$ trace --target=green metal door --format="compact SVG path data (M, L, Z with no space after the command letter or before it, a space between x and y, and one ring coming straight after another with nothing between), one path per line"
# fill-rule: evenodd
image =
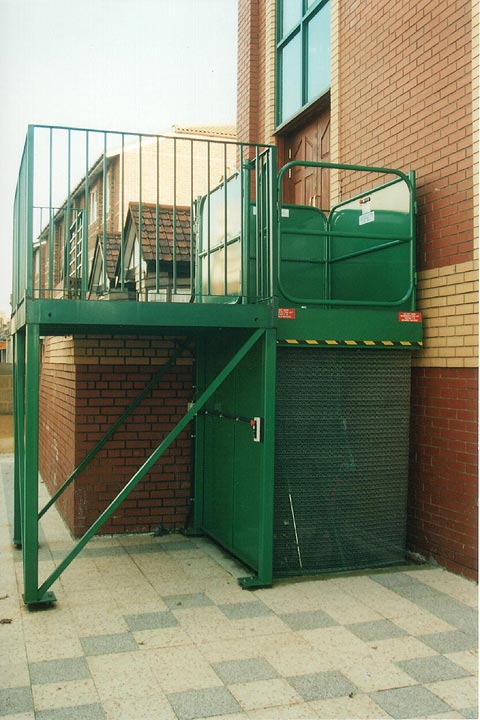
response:
M208 534L259 574L263 561L262 578L271 573L271 522L273 506L273 455L272 449L273 429L266 427L259 442L255 441L254 431L251 424L254 418L261 418L262 432L267 414L266 405L274 402L273 393L266 391L267 383L266 340L255 345L212 397L197 422L197 454L196 503L201 503L201 509L197 508L198 528ZM199 375L205 384L222 367L242 339L243 333L224 330L210 335L199 358ZM267 373L274 378L274 370Z

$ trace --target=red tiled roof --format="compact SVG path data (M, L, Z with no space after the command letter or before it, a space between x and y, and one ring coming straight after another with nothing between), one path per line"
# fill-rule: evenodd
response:
M173 261L174 231L176 242L176 261L190 262L190 207L177 206L175 216L173 207L169 205L160 205L145 203L140 204L130 202L129 211L136 230L137 237L140 237L140 206L141 208L141 234L143 259L156 261L157 227L157 206L158 208L158 226L159 260L164 261Z
M119 256L121 245L121 235L118 233L108 233L105 238L106 242L106 274L109 279L113 279L115 276L116 268ZM103 244L104 238L102 233L97 236L97 242L101 247L103 252Z

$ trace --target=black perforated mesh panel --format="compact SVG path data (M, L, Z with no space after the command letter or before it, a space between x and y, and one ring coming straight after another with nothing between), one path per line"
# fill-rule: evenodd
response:
M401 351L280 348L277 357L277 412L274 533L274 575L279 576L383 566L405 561L410 373L410 353Z

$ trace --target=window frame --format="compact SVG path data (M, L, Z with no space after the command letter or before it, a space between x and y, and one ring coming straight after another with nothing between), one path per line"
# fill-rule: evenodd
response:
M309 64L308 31L310 23L317 14L330 3L330 0L314 0L309 6L309 0L300 0L302 7L302 13L300 18L288 31L284 36L283 31L283 8L285 0L277 0L276 7L276 61L275 84L275 121L276 129L289 123L307 108L329 92L331 85L330 71L328 85L312 98L308 98ZM286 46L300 34L301 44L301 104L289 117L282 117L283 111L283 77L282 54Z

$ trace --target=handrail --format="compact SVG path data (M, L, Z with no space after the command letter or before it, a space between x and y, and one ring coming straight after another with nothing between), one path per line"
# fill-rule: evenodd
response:
M239 293L253 303L268 293L264 286L271 254L273 227L267 208L270 198L266 198L262 175L274 162L274 146L188 132L157 134L40 124L29 126L20 167L15 206L13 269L13 313L25 296L29 299L95 300L104 297L155 302L182 301L183 296L203 301L201 296L229 297L227 287L231 287L231 266L237 255L231 252L231 240L225 230L231 223L233 203L249 204L244 191L251 188L248 196L258 209L259 221L251 221L243 212L239 230L243 264L242 281L248 277L248 244L256 243L259 266L250 287ZM212 289L212 257L219 240L210 238L210 219L203 235L204 251L208 249L204 270L204 287L200 288L195 278L202 255L197 255L199 239L195 231L201 197L208 208L215 189L220 187L223 196L222 227L222 289ZM230 186L225 181L239 164L241 192L231 197ZM77 211L85 213L83 227L74 232L71 221ZM133 218L131 205L136 206L137 217ZM46 243L40 251L39 240Z

